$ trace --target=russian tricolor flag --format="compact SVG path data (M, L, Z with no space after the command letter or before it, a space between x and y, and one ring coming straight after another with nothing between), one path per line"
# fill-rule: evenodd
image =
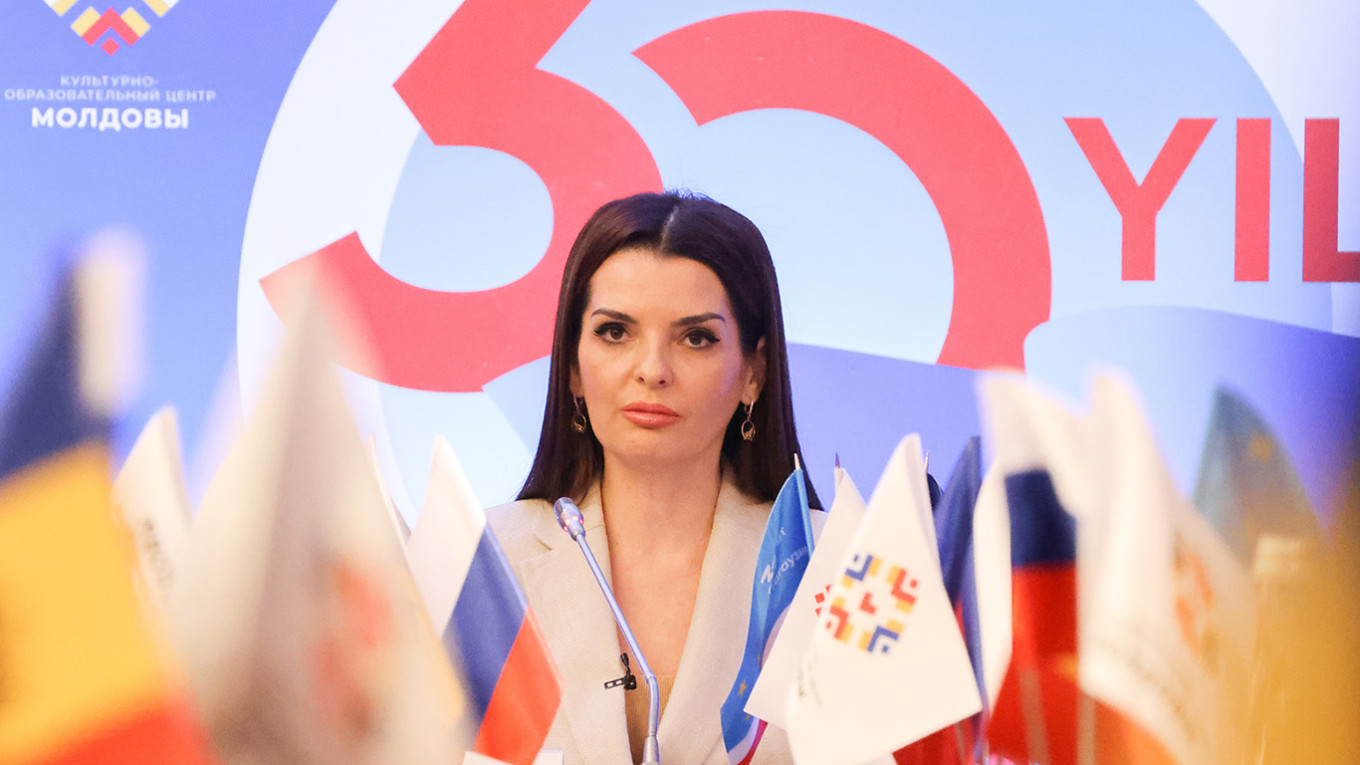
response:
M1037 391L1023 379L998 376L984 381L979 389L986 423L995 451L995 468L1002 474L1009 526L1012 651L985 731L992 753L1012 760L1057 765L1075 765L1077 750L1076 726L1079 706L1077 605L1077 521L1057 490L1062 476L1080 475L1089 463L1090 440L1085 422L1060 403Z
M529 765L538 754L562 700L562 683L545 641L508 562L447 441L437 441L424 507L406 548L412 572L449 659L463 682L475 732L473 752L515 765Z
M1076 723L1078 703L1077 662L1078 651L1075 519L1060 504L1050 474L1041 468L1006 475L1005 485L1011 523L1013 630L1013 653L988 730L993 753L1019 760L1044 762L1050 765L1073 765L1076 761Z

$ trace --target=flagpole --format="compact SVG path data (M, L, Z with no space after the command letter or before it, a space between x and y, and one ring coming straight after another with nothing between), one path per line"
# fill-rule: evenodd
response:
M1032 669L1022 669L1018 677L1025 721L1025 730L1029 759L1041 765L1051 765L1051 761L1048 746L1046 727L1043 713L1039 679L1036 671Z
M1095 765L1096 760L1095 729L1097 723L1095 711L1095 699L1085 692L1079 692L1077 725L1078 745L1078 765Z
M966 765L970 762L965 744L964 735L962 730L961 723L956 723L952 726L956 742L959 754L959 762Z

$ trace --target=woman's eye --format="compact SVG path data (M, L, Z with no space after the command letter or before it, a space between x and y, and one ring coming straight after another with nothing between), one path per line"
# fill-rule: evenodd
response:
M686 334L683 341L688 345L695 348L708 346L717 343L718 339L713 333L705 329L695 329Z
M595 334L608 342L619 342L623 340L626 335L626 330L621 324L615 323L607 323L601 325L595 329Z

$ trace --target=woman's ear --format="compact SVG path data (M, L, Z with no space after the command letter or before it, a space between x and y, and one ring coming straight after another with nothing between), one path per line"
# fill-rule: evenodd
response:
M753 402L759 398L766 380L767 360L765 339L762 337L758 342L755 351L747 357L749 375L742 401Z
M570 370L569 379L569 387L573 398L582 398L582 388L580 378L579 370L577 365L573 363Z

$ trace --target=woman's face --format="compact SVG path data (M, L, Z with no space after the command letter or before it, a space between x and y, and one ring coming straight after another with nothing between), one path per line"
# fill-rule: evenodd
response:
M592 276L571 383L573 394L584 398L591 426L608 460L677 464L694 460L711 460L716 467L727 425L741 401L752 402L759 395L764 375L764 343L748 359L741 350L737 324L725 289L715 273L705 265L685 258L660 256L648 248L625 249L609 257Z

